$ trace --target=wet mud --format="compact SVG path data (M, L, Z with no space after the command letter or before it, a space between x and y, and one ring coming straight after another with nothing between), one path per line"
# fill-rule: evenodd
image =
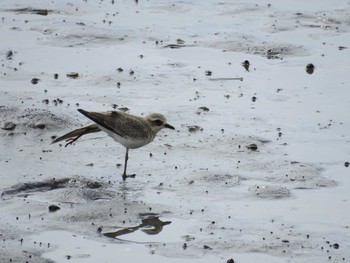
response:
M298 5L276 1L267 4L251 2L219 3L212 1L167 2L163 1L114 1L50 2L45 6L36 0L16 3L7 0L0 4L0 32L4 37L0 46L0 168L1 172L0 245L0 262L114 262L115 254L126 262L256 262L348 262L350 243L348 200L349 134L348 111L349 105L348 78L349 3L306 2ZM160 133L152 144L130 152L129 166L137 177L121 180L125 149L101 133L93 133L66 144L50 144L58 137L83 126L87 121L76 111L77 107L95 111L120 110L142 115L152 112L161 112L178 129L173 133Z

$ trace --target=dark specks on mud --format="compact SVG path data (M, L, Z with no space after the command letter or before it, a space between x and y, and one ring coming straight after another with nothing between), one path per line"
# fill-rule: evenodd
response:
M208 70L206 70L205 73L206 76L212 76L212 71Z
M201 131L203 131L203 128L197 125L190 125L188 126L187 127L189 132L191 133L195 133Z
M310 64L307 64L306 68L306 72L309 74L313 74L315 69L315 67L312 63L308 63Z
M11 50L7 51L5 55L6 59L11 60L13 56L13 52L14 51Z
M249 72L250 62L247 60L245 60L242 64L242 65L245 69L245 70Z
M257 151L258 149L258 148L257 144L253 143L248 145L245 147L249 150L253 151Z
M75 79L79 77L79 73L77 72L69 72L71 73L67 73L66 75L68 78Z
M32 78L31 81L32 84L34 85L39 83L40 79L38 78Z
M205 106L201 106L203 107L199 107L198 110L205 112L208 112L209 110L209 108Z
M61 209L59 206L55 205L50 205L48 209L50 213L51 212L55 212Z
M203 107L199 107L196 112L199 116L202 112L203 113L209 112L209 108L205 106L201 106Z

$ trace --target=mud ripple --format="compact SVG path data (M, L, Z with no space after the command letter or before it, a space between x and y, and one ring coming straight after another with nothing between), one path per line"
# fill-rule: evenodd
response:
M83 47L98 45L110 45L123 44L129 41L129 36L126 34L116 35L109 32L101 32L99 31L93 32L93 30L89 30L89 32L65 32L61 34L58 33L47 40L46 44L54 46L70 47L74 47L85 46Z
M70 127L76 125L76 122L72 118L65 116L58 116L45 109L31 108L33 109L21 109L13 107L3 107L0 111L0 118L5 122L3 123L10 122L15 125L14 132L19 133L24 133L32 131L48 130L53 131L57 131L61 130L66 127Z
M279 184L290 189L314 189L324 187L332 187L338 185L335 181L322 175L322 167L314 164L303 163L290 161L276 161L278 160L266 163L264 162L258 162L241 164L240 169L252 171L245 176L248 180L254 180L266 182L273 184Z
M72 203L76 204L79 203L83 203L91 201L102 200L111 200L115 197L115 193L108 191L104 189L100 189L78 188L72 188L70 189L66 189L62 195L62 196L57 199L61 202Z
M232 52L245 52L243 53L258 55L266 57L269 59L281 59L287 56L292 56L305 55L306 51L300 46L290 44L282 43L278 44L278 43L257 42L253 37L247 36L243 36L239 37L235 36L221 36L221 38L210 40L198 41L196 45L200 46L214 48ZM225 40L220 39L225 37Z
M286 188L281 186L275 185L256 185L249 188L249 192L254 196L265 199L279 199L288 197L291 195L290 191Z
M58 189L65 188L71 188L76 190L78 188L82 189L79 194L83 199L96 200L102 198L102 192L98 193L102 187L101 183L85 179L74 178L70 178L54 179L55 178L47 180L36 182L32 182L20 183L15 185L10 188L3 191L1 195L3 197L7 196L26 195L37 192L47 192ZM69 197L64 200L69 201ZM69 196L69 194L66 195Z

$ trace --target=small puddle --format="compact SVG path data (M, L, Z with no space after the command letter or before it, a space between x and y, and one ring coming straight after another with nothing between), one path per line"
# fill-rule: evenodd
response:
M225 262L232 258L237 262L254 262L258 257L261 262L279 263L288 261L287 259L255 253L244 253L225 255L212 253L208 254L204 253L190 254L185 252L179 253L175 256L170 252L171 257L166 253L158 254L157 246L160 241L164 247L169 245L165 241L169 242L179 238L180 232L175 238L174 231L163 231L161 235L153 236L153 242L134 242L106 239L101 242L95 240L91 240L81 235L77 235L67 231L56 230L43 232L37 235L31 236L28 242L40 244L44 247L49 247L43 251L42 257L55 262L64 262L67 260L74 263L93 263L100 262L102 257L104 262L121 262L166 263L186 263L190 261L192 263L220 263ZM175 225L182 224L182 228L187 223L182 220L173 220ZM172 251L172 245L168 248Z

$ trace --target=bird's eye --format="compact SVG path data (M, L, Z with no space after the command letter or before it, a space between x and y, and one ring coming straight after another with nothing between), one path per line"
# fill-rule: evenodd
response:
M164 123L160 120L158 119L153 121L155 124L155 125L160 126Z

